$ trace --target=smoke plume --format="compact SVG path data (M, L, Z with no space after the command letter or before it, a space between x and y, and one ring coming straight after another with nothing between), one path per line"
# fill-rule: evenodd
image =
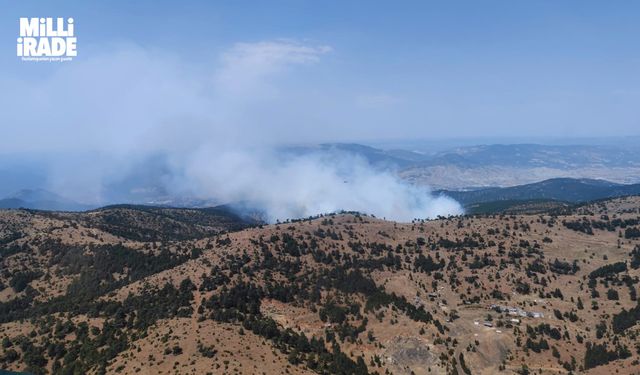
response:
M330 46L305 44L287 39L254 43L239 43L219 53L219 58L211 62L181 60L162 51L144 49L134 45L116 45L99 54L44 70L41 79L28 81L0 75L0 83L13 89L0 94L6 108L0 115L5 141L4 154L40 155L47 165L47 188L78 201L95 204L113 203L112 187L132 176L143 177L150 173L149 181L174 196L189 196L223 203L246 202L266 211L270 220L302 217L341 210L355 210L399 221L462 213L461 206L449 198L433 196L427 188L412 186L398 179L392 171L373 168L366 160L350 154L282 154L277 151L281 145L344 139L345 135L334 121L328 121L324 114L322 95L314 91L307 79L332 51ZM162 160L159 168L149 173L149 160Z

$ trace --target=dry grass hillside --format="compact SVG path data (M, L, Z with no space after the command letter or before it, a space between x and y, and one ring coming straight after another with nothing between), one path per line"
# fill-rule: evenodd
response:
M33 373L76 374L304 374L489 374L640 373L638 285L640 273L640 197L627 197L533 214L467 216L400 224L353 213L240 229L242 224L225 216L217 220L214 213L121 207L79 214L0 210L0 368Z

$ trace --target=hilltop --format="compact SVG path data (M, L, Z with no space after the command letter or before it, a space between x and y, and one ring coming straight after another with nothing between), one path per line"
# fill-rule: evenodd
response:
M85 213L52 213L22 210L0 211L0 368L37 373L201 373L445 374L542 373L633 373L640 359L635 339L640 332L637 293L640 262L640 197L626 197L595 202L546 213L479 215L395 223L356 213L335 214L273 225L245 224L196 210L179 211L137 206L112 207Z

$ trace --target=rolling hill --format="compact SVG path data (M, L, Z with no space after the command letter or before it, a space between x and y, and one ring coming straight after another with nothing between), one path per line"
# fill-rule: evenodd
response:
M400 224L355 213L335 214L271 225L236 227L234 218L212 212L154 207L118 206L82 213L0 209L0 368L31 373L134 374L144 373L225 374L486 374L633 373L639 364L636 335L640 334L637 291L640 274L640 197L627 197L582 204L559 213L463 216Z

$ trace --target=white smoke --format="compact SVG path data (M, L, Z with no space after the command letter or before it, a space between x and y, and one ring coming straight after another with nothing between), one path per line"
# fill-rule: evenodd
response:
M344 155L333 155L329 158L321 155L308 155L291 157L284 160L268 152L252 153L241 151L219 154L213 148L203 148L192 156L184 169L184 177L190 187L197 187L199 196L214 197L228 201L248 201L265 210L271 221L305 217L321 213L328 213L343 210L364 212L389 219L406 222L416 218L443 216L463 213L460 204L444 196L434 197L427 188L408 185L389 172L374 170L367 162L356 156Z
M400 221L463 213L460 205L449 198L432 196L427 188L412 186L400 180L390 171L375 170L362 159L347 155L327 157L315 154L283 157L274 151L280 145L295 142L323 141L342 138L340 127L321 126L309 119L318 119L323 105L312 100L303 103L300 98L310 89L300 83L332 48L325 46L314 46L286 40L237 44L220 54L220 59L211 66L192 64L167 56L166 52L150 51L132 45L115 47L105 56L100 55L62 65L40 81L19 81L10 77L0 77L0 82L13 88L13 92L3 91L0 98L7 105L0 115L4 135L5 153L14 152L65 155L50 163L49 188L63 195L89 203L104 203L105 187L128 173L136 173L135 163L154 155L166 155L168 163L162 182L170 192L225 202L245 201L264 209L271 220L302 217L342 210L352 210Z

